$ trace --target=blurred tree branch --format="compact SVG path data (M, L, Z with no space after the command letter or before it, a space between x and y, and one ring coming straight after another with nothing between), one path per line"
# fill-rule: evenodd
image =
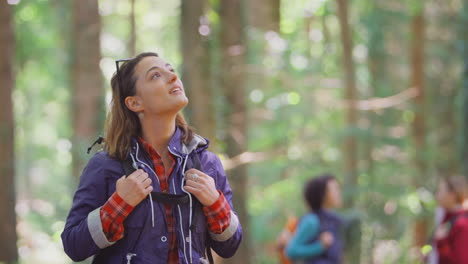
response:
M273 150L261 152L252 152L246 151L240 154L228 159L223 159L222 161L225 171L230 170L242 165L261 162L269 159L281 156L286 154L286 148L274 148Z

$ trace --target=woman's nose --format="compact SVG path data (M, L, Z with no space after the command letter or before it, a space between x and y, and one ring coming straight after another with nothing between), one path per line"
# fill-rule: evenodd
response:
M175 83L173 82L177 81L178 77L176 73L171 72L170 71L168 76L169 78L169 83Z

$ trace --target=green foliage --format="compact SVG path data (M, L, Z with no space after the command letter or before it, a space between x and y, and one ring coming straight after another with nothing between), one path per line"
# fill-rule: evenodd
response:
M426 53L428 76L427 94L428 146L423 156L429 165L423 186L413 187L413 180L417 175L412 158L418 150L413 147L411 125L415 116L409 100L388 108L359 112L359 123L348 129L344 127L343 76L339 27L335 1L290 0L281 2L281 32L263 32L247 27L249 77L247 99L249 119L248 150L268 155L267 160L249 164L249 187L247 200L251 223L251 234L255 263L275 263L274 242L289 215L301 216L306 210L302 201L302 185L311 177L326 172L334 173L343 185L343 197L353 197L357 204L353 210L341 212L362 230L353 243L360 244L362 263L374 263L373 258L388 259L396 263L410 263L411 224L415 218L432 214L436 204L433 194L442 165L451 162L460 167L465 164L449 154L458 150L456 144L446 144L439 139L446 116L463 115L466 124L467 109L460 106L468 99L466 71L463 85L458 71L464 63L453 47L458 43L466 63L466 41L454 42L464 34L453 34L457 29L446 12L438 16L437 1L380 1L360 0L350 1L350 14L359 96L361 100L395 95L409 88L409 18L424 8L428 10L428 34ZM60 235L76 184L71 175L70 65L71 1L22 1L15 7L16 61L16 88L13 95L16 131L17 206L20 238L18 242L22 263L52 263L38 251L49 249L60 264L69 261L61 249ZM136 1L137 51L155 51L178 67L183 61L179 49L179 1ZM109 79L115 70L114 59L131 56L127 50L129 35L129 1L100 0L99 4L102 23L102 53L101 68L106 79L109 100ZM343 139L350 134L355 135L359 143L359 164L358 187L345 186L343 166ZM210 38L214 84L218 84L220 75L219 26L218 0L211 0L207 15L212 31ZM220 89L214 90L218 128L216 140L221 150L225 148L221 123L225 106ZM445 86L464 87L465 92L439 93ZM252 78L260 74L266 85L256 86ZM453 107L453 98L460 93L459 105ZM370 72L369 63L373 60L376 64L375 72ZM461 6L461 0L452 0L450 5ZM32 243L40 237L43 247ZM445 109L447 115L443 115L436 109ZM466 24L466 5L462 15ZM370 162L373 166L362 165ZM366 149L370 144L371 152Z
M64 254L60 247L58 236L63 228L63 222L71 202L70 192L74 191L74 184L71 177L70 168L71 159L70 148L71 124L69 120L69 74L67 66L70 62L68 28L70 9L68 0L55 2L45 1L28 2L24 1L16 5L14 19L16 43L16 88L13 95L14 100L16 161L17 205L20 258L26 263L51 263L41 251L48 250L51 256L58 256L64 259ZM32 247L38 239L44 242Z

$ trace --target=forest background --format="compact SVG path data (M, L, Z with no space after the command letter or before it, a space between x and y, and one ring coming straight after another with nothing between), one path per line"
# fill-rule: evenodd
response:
M144 51L154 51L174 65L185 86L191 104L183 112L198 133L212 140L211 150L221 156L234 192L234 205L244 227L244 241L236 256L229 260L218 259L216 263L277 263L275 240L289 216L300 216L306 211L302 198L302 185L308 179L324 172L336 174L342 186L345 205L340 212L347 221L346 263L416 263L420 252L429 250L426 245L432 229L436 204L434 194L438 179L451 175L468 175L468 2L461 0L288 0L173 0L169 1L129 0L0 0L0 234L0 263L72 263L63 251L60 236L83 167L92 154L86 154L87 148L102 132L110 94L109 80L115 71L115 60L130 57Z

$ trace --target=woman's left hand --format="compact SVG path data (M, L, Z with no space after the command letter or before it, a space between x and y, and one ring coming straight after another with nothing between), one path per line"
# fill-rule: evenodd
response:
M216 188L215 183L213 178L198 170L194 169L187 170L185 175L186 183L184 187L186 191L192 194L205 206L210 206L216 202L219 198L219 194Z

